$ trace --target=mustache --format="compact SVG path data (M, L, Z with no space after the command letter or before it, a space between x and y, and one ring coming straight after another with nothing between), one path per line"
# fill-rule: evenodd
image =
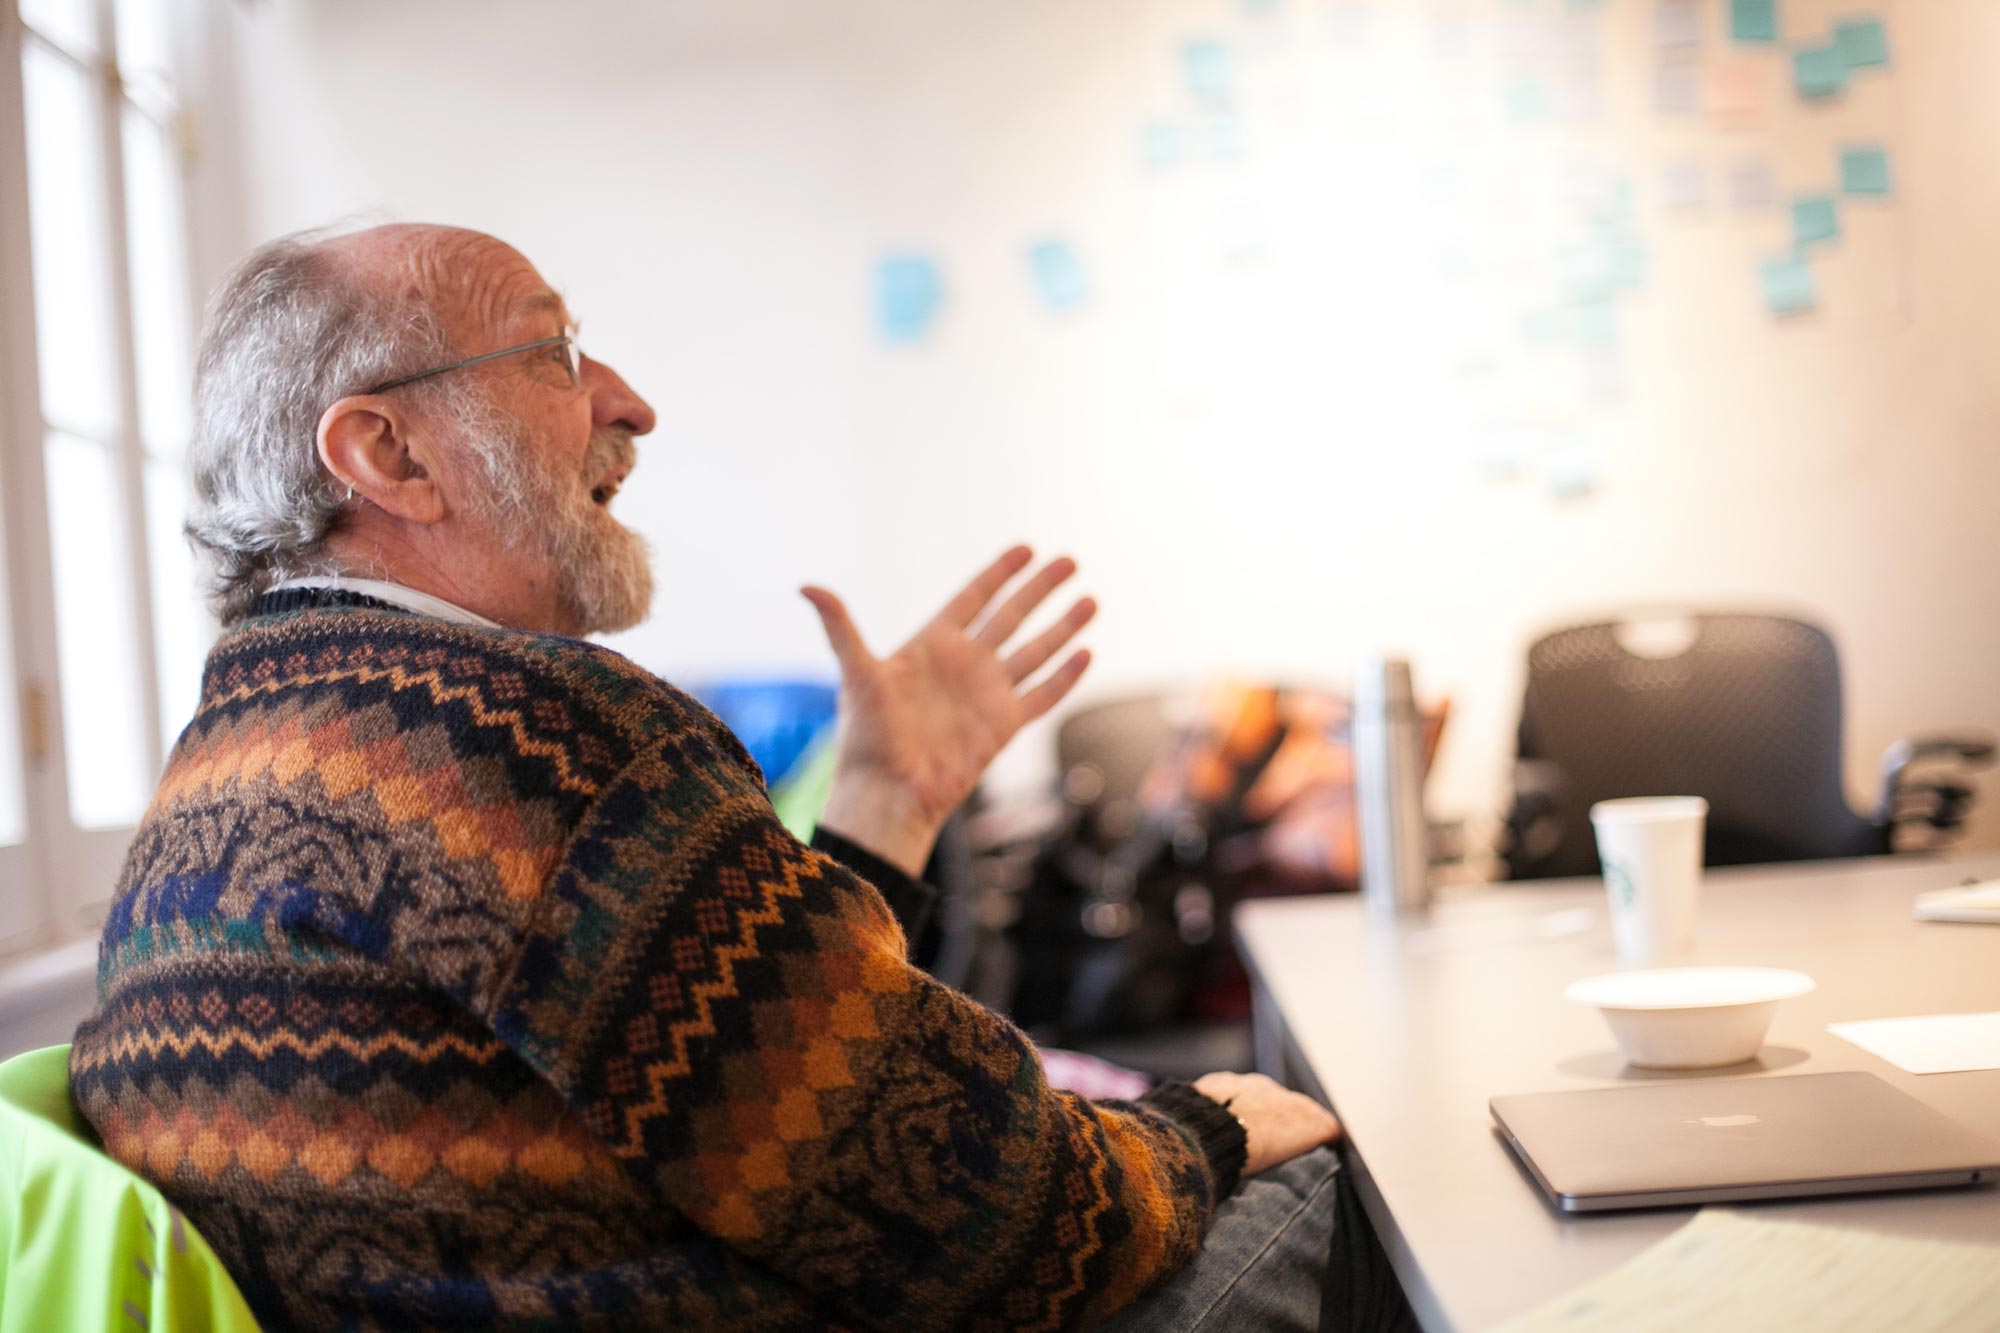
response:
M586 478L597 479L616 471L630 472L636 465L636 449L633 432L617 427L598 427L592 431L585 454L583 471Z

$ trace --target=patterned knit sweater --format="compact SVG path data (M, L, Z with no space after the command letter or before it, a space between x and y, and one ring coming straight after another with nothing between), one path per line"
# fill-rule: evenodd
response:
M70 1071L76 1100L111 1154L158 1183L213 1244L271 1327L1059 1328L1098 1322L1186 1261L1242 1168L1243 1132L1226 1110L1177 1084L1136 1103L1095 1103L1049 1089L1033 1047L1010 1024L907 964L905 934L874 886L784 831L741 744L699 704L611 651L572 639L447 624L336 594L274 594L213 650L197 715L181 737L130 852L100 946L100 1005L76 1034Z

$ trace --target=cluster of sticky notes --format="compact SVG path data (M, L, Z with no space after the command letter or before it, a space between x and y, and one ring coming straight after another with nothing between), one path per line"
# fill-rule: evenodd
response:
M1144 123L1139 130L1139 156L1146 167L1160 169L1191 161L1234 162L1243 156L1243 138L1240 123L1232 110L1234 94L1234 64L1231 47L1220 39L1204 38L1182 42L1178 52L1180 80L1195 109L1186 122L1159 120ZM1275 4L1245 0L1245 9L1275 9Z
M1800 96L1812 100L1822 100L1838 95L1846 88L1850 76L1856 71L1889 65L1889 51L1885 28L1880 18L1873 16L1858 16L1839 21L1826 39L1801 46L1793 54L1794 80Z
M918 342L928 333L942 304L943 288L938 265L927 256L904 253L885 256L878 262L876 276L876 302L878 330L885 341L894 344L908 344Z

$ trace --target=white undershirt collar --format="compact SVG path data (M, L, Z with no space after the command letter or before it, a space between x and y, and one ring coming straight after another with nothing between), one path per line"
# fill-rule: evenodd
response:
M356 593L420 614L460 624L492 628L504 628L498 623L436 596L392 582L341 576L313 576L309 575L279 583L267 590L272 592L301 589L323 589Z

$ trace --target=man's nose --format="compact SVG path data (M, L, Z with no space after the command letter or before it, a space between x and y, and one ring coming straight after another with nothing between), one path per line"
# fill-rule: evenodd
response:
M619 426L639 436L649 433L656 425L656 416L652 408L609 366L586 357L582 358L582 374L585 385L591 393L594 427Z

